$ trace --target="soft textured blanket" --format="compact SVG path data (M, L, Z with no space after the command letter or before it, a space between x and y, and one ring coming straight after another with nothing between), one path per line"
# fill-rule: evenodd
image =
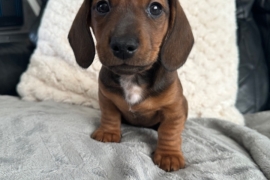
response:
M166 173L153 164L151 155L155 148L157 140L157 132L150 129L140 128L124 125L122 127L122 140L120 144L109 143L105 144L92 140L89 136L99 124L100 112L86 107L50 102L25 102L16 98L0 96L0 179L28 179L50 179L55 180L66 179L93 180L98 179L107 180L163 180L167 179L174 180L193 180L206 179L229 180L235 179L244 180L260 180L270 178L270 142L269 138L250 128L236 125L232 123L215 119L188 119L183 135L183 150L186 160L186 168L172 173ZM260 129L260 120L254 116L249 116L248 121L258 130L262 129L265 135L269 135L270 125L265 118Z

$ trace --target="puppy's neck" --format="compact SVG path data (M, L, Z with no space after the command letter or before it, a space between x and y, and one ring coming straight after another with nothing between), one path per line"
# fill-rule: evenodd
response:
M136 79L135 75L124 75L120 76L120 84L123 89L124 95L126 100L128 104L133 105L139 103L143 98L143 90L136 81Z
M160 63L155 63L152 68L144 72L139 74L129 75L119 75L114 73L107 68L102 66L99 76L99 80L108 91L121 95L126 101L130 106L137 104L143 101L150 96L159 96L164 91L175 81L178 76L176 72L170 72L166 71Z

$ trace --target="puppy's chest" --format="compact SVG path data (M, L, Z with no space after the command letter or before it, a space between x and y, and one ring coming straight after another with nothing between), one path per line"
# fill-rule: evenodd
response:
M139 86L137 82L135 81L135 77L133 76L121 76L120 79L120 84L123 90L126 102L130 105L133 105L139 103L143 98L143 88Z

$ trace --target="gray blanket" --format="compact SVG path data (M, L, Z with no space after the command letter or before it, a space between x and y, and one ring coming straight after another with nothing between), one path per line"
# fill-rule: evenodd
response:
M100 112L89 108L51 102L25 102L16 98L0 96L0 179L28 179L47 179L58 180L62 179L113 180L182 180L194 180L205 179L230 180L234 179L245 180L257 180L270 179L270 142L269 138L270 126L269 113L248 116L247 123L250 127L244 127L216 119L188 119L183 135L183 150L186 160L186 168L170 173L165 172L153 164L151 157L157 142L157 132L151 129L139 128L126 125L122 125L122 140L120 144L109 143L105 144L92 140L89 136L99 125Z

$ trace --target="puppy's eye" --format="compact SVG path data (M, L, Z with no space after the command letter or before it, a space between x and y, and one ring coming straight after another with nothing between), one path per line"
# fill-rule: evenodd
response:
M149 8L149 11L151 15L155 16L159 16L162 12L163 10L162 5L156 2L155 2L151 4Z
M99 1L97 4L96 8L99 13L104 14L108 13L110 11L110 7L108 3L109 2L103 1Z

